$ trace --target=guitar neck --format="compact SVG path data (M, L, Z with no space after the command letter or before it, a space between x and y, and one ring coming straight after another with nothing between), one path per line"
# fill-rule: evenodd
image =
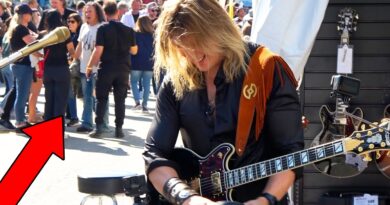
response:
M345 146L344 139L335 141L310 148L293 153L268 160L243 167L227 171L224 173L225 187L229 189L236 187L255 181L262 179L286 170L290 170L320 161L325 159L344 154L345 150Z
M339 96L338 98L337 96L336 101L335 115L333 124L340 125L345 125L347 124L345 112L347 106L344 102Z

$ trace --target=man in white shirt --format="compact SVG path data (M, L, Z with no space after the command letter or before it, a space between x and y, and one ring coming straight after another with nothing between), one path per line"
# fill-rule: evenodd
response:
M134 28L136 22L140 14L141 4L142 6L142 1L140 0L132 0L130 1L131 9L123 15L120 21L125 25L129 27Z
M78 41L79 43L76 49L75 55L80 61L80 67L81 79L83 95L83 99L84 107L82 117L82 122L81 126L77 128L77 132L91 132L93 129L93 118L92 114L95 101L93 94L93 90L95 89L95 79L93 76L89 78L86 77L86 68L90 58L92 54L93 49L95 48L97 29L103 24L105 19L103 11L101 7L98 3L94 2L88 2L84 9L84 14L86 21L81 27L79 36ZM93 73L97 73L97 68L94 68Z

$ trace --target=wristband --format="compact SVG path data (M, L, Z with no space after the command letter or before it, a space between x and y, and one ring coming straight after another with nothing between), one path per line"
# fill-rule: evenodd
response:
M179 205L183 204L185 200L192 196L197 195L198 195L198 193L190 188L188 185L178 178L177 177L173 177L168 180L167 181L164 185L163 190L163 194L164 196L170 203Z
M270 194L265 192L266 193L263 193L259 196L262 197L266 198L269 204L270 205L277 205L278 201L276 197Z

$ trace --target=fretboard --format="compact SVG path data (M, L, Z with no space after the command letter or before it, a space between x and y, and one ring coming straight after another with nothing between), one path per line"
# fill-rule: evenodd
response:
M324 144L297 152L275 158L243 167L232 170L226 171L224 174L225 188L228 189L232 188L268 177L270 176L286 170L290 170L320 161L329 158L339 155L344 154L344 139L339 140Z

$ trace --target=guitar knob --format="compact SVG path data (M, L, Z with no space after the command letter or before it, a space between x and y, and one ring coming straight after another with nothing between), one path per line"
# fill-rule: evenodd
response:
M372 131L367 131L367 136L372 136L373 132L372 134Z
M386 145L386 143L385 142L381 142L380 146L383 147L387 146Z
M361 133L357 133L356 136L356 138L361 138Z
M358 147L358 151L361 152L363 151L363 147Z
M372 149L376 146L374 144L369 144L369 149Z
M370 154L365 154L363 160L363 161L368 162L372 161L372 158L368 155Z
M365 130L366 129L366 125L364 124L361 125L361 130Z

